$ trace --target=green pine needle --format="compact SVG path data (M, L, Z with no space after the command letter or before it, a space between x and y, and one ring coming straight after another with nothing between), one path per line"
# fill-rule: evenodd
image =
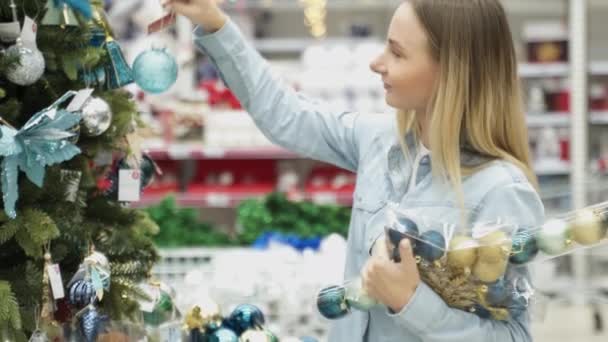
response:
M0 281L0 323L8 323L11 328L15 330L21 330L21 317L19 311L19 305L17 299L11 289L11 285L6 281Z

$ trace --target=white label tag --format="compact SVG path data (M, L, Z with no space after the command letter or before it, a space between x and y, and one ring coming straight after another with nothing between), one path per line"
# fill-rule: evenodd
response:
M148 312L149 313L154 311L154 307L157 299L160 295L160 288L146 284L139 286L143 291L151 300L143 299L139 299L138 302L140 306L140 310L144 312Z
M119 170L119 179L118 196L118 200L122 202L132 202L140 200L140 186L141 182L140 180L141 174L140 170L128 169L126 170Z
M70 112L73 112L80 111L86 102L94 91L94 89L90 88L86 88L77 92L70 103L67 107L66 110Z
M7 43L13 42L19 37L20 33L20 28L19 23L20 22L16 21L14 22L4 23L0 23L0 41Z
M168 342L181 341L181 333L178 327L172 326L168 326L170 327L164 327L160 328L160 342Z
M231 198L228 194L218 193L209 193L207 196L207 203L210 207L225 208L229 206L231 199Z
M336 204L337 202L337 197L335 193L329 192L317 192L312 195L312 199L311 199L313 203L321 205L329 205Z
M26 16L24 20L23 27L21 33L21 38L23 45L29 48L33 49L37 49L36 43L36 39L37 25L34 20Z
M48 272L48 275L54 299L59 299L64 298L64 291L62 279L60 269L58 264L52 264L47 268Z

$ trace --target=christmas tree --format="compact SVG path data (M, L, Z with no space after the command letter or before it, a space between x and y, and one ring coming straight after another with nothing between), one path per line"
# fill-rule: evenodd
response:
M104 15L103 0L1 0L0 5L0 43L3 51L0 55L0 153L3 206L0 212L0 334L9 332L9 340L26 340L37 326L54 326L74 320L93 302L99 314L117 320L131 317L138 312L137 300L143 295L136 285L148 276L157 256L151 237L159 230L144 212L127 208L118 201L118 169L140 169L142 188L149 180L152 170L149 159L143 158L136 144L137 128L141 125L136 107L129 93L121 88L134 80ZM77 280L84 264L88 265L80 278L92 281L95 298L84 302L84 308L76 307L70 297L70 281ZM51 264L59 264L65 298L55 301L56 293L51 288ZM101 288L99 279L104 267L109 268L110 282ZM89 96L83 91L86 87L95 91ZM96 262L82 263L91 255ZM102 255L108 258L110 264L104 265ZM31 25L27 18L32 18L36 25Z

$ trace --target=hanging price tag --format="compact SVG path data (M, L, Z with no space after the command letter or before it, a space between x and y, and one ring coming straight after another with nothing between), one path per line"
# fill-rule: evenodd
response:
M52 292L55 300L59 299L64 298L65 295L60 269L58 264L52 264L47 266L47 271Z
M176 16L174 12L171 12L149 24L147 30L148 34L151 34L162 30L175 24L176 20Z
M141 172L138 170L130 169L125 170L119 170L119 179L118 196L118 200L122 202L131 202L140 200Z
M180 327L175 324L171 324L168 326L164 326L159 328L160 342L166 342L181 341L182 339Z
M94 89L88 88L78 91L66 109L67 111L72 112L80 111L86 102L90 97L94 91Z
M33 49L37 49L36 40L37 25L34 20L26 16L24 19L23 27L21 33L21 40L24 46Z
M155 304L160 295L160 289L156 286L152 286L148 284L144 284L140 286L140 287L143 292L150 298L148 299L143 298L138 300L140 307L141 311L150 313L154 311Z

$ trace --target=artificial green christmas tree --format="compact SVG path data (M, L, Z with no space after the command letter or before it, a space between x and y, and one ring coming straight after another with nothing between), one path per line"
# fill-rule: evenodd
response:
M95 0L1 0L0 5L0 25L10 30L0 35L0 140L0 153L3 206L0 212L0 335L8 334L8 340L27 340L38 324L57 324L74 319L78 310L65 303L70 294L69 282L83 265L83 260L94 252L107 256L110 270L109 284L104 284L103 295L94 299L96 312L87 312L82 316L103 315L115 320L127 318L138 312L137 300L142 294L136 285L148 276L157 256L151 236L157 233L158 227L144 212L126 208L116 197L117 178L114 167L122 160L133 160L136 166L142 154L131 142L140 124L136 107L129 93L119 88L132 81L130 71L103 15L103 4ZM66 299L54 300L50 295L47 267L59 263ZM10 28L16 14L19 30L30 16L37 24L35 44L25 38L11 37ZM66 108L75 101L75 93L85 88L95 89L90 98L75 109ZM93 266L93 282L100 279Z

